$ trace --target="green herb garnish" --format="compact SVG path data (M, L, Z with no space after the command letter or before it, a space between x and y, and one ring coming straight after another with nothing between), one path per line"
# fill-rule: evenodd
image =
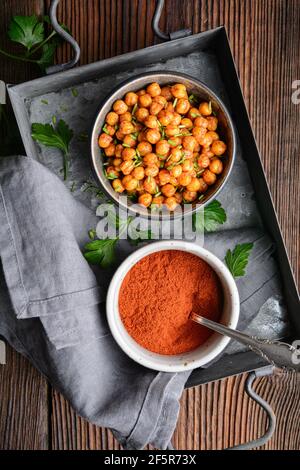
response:
M44 145L48 147L58 148L62 152L63 156L63 164L64 180L66 180L68 176L69 166L69 147L71 140L73 136L73 131L69 127L64 120L59 120L58 124L55 127L56 121L51 124L32 123L32 138L39 143Z
M176 97L175 100L173 102L173 107L175 108L177 104L178 100Z
M74 97L78 97L79 93L77 89L75 88L72 89L72 94Z
M115 261L115 246L119 238L114 239L94 240L86 244L84 248L85 249L84 256L87 261L92 264L100 265L102 268L106 268L110 265Z
M227 218L226 213L220 202L216 200L214 200L204 208L204 215L197 213L193 214L193 220L194 226L197 231L213 232L217 229L219 225L221 225L226 222Z
M232 252L229 248L226 254L225 261L226 264L231 273L235 278L245 276L246 268L248 264L250 253L254 245L253 243L245 243L243 244L237 244Z
M42 104L46 105L50 104L49 103L47 100L43 99L41 101Z

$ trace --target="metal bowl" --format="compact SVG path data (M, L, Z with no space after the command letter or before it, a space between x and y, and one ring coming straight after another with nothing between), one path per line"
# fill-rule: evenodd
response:
M225 184L231 172L235 158L236 140L233 124L229 114L223 102L205 85L201 82L185 74L170 71L168 72L155 72L145 73L137 76L124 82L116 89L102 102L93 127L91 135L91 150L92 166L97 179L105 192L115 203L123 209L143 217L149 217L150 213L148 209L135 203L114 191L110 181L106 178L103 165L104 161L101 150L98 145L98 138L102 130L107 113L111 110L114 102L118 99L122 99L128 91L135 91L144 88L149 84L153 82L157 82L163 86L176 83L182 83L187 87L188 94L192 94L204 101L211 101L213 109L219 121L219 131L220 137L227 143L227 150L226 154L222 159L224 166L223 172L218 179L215 185L209 188L200 201L196 201L185 208L184 215L190 215L195 212L215 198ZM159 213L151 212L151 217L159 220L182 217L182 210L173 212Z

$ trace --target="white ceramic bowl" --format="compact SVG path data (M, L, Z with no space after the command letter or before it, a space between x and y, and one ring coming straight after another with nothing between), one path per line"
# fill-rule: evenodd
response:
M155 252L167 250L179 250L191 253L206 261L216 272L220 280L223 289L224 297L224 306L220 321L231 328L235 329L238 322L240 307L239 296L235 281L227 268L215 255L203 248L193 243L173 240L161 241L149 244L136 251L127 258L120 266L114 275L111 281L108 292L106 306L108 322L111 331L114 338L123 351L132 359L142 365L151 369L168 372L178 372L192 369L203 366L211 361L219 355L229 343L230 338L214 333L208 338L208 340L195 350L182 354L172 356L168 355L162 355L151 352L139 345L128 333L123 324L119 313L119 309L118 305L120 288L125 277L129 270L139 261L143 258Z

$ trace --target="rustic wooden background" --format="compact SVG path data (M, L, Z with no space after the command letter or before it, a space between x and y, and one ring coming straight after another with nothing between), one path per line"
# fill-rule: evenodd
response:
M299 49L300 27L300 0L168 0L165 6L161 23L162 28L173 30L184 27L191 27L195 33L225 24L227 28L248 108L262 156L264 165L295 274L299 281L299 201L300 166L299 161L300 135L300 106L291 104L292 81L300 78L300 58ZM54 391L26 360L8 348L7 366L0 366L0 449L115 449L120 448L109 431L92 426L77 416L63 397ZM263 433L266 425L265 416L243 393L245 374L185 391L181 403L180 417L174 437L174 446L179 449L219 449L257 437ZM151 45L156 42L151 29L151 20L156 0L62 0L58 18L70 27L82 50L81 64L87 63ZM300 449L300 381L298 376L286 374L257 380L256 390L272 404L278 419L276 431L266 449ZM0 45L9 48L6 36L7 23L13 14L45 14L50 0L0 0ZM19 65L0 56L0 79L11 83L24 82L40 73L30 66ZM66 61L71 55L67 46L58 52L58 61Z

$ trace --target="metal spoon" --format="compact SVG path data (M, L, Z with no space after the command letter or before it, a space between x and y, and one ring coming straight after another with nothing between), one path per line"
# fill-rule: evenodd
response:
M192 311L190 317L191 320L219 333L236 340L240 343L246 345L251 350L263 358L271 364L282 369L300 372L300 350L289 344L280 341L263 339L252 336L246 334L215 322L199 315Z

